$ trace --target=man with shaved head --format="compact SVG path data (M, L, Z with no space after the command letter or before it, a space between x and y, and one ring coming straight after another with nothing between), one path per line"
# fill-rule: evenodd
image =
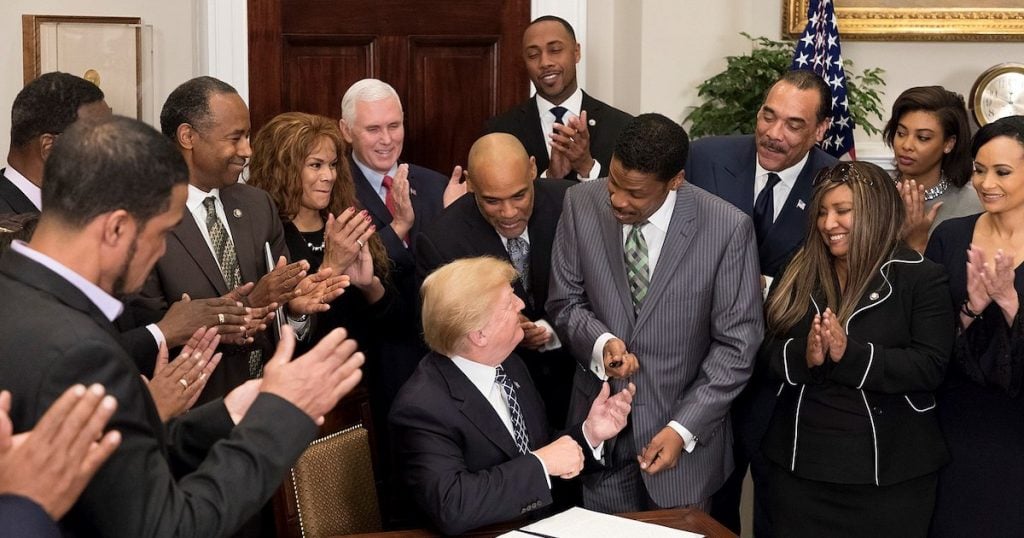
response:
M513 285L515 293L526 305L519 318L525 335L516 351L525 361L546 405L549 422L557 428L565 423L571 389L574 361L562 348L551 326L545 319L551 249L566 189L576 183L565 180L536 181L536 163L516 137L506 133L491 133L477 140L470 150L467 173L472 193L457 200L419 236L416 246L417 271L421 280L438 267L455 259L489 255L509 260L517 270L518 276Z

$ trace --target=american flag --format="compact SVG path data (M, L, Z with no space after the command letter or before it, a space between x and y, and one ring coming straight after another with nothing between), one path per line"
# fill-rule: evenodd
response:
M801 37L797 42L791 70L811 70L829 84L832 94L831 112L832 121L821 145L822 149L837 158L849 152L854 158L853 121L848 107L846 77L843 65L838 27L832 0L810 0L808 8L808 22Z

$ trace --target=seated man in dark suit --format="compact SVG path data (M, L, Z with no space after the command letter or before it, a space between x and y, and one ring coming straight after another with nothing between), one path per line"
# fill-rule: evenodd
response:
M524 305L510 285L518 276L511 264L491 257L459 259L433 272L423 283L423 322L426 341L432 350L421 362L412 378L404 385L392 408L391 421L406 483L419 508L446 534L459 534L480 526L512 520L552 504L550 475L568 480L580 474L586 458L600 460L604 441L616 435L625 426L635 388L631 386L609 398L610 388L605 383L582 424L576 425L554 440L544 415L543 404L522 361L512 353L523 336L518 316Z
M222 536L230 533L269 499L286 472L317 434L317 423L358 381L362 357L340 329L324 338L312 351L292 361L293 337L289 329L267 367L264 379L247 383L224 398L194 409L164 426L137 369L121 345L112 322L124 307L115 296L138 290L165 248L165 236L183 218L189 171L179 151L148 125L128 118L114 117L72 126L57 140L44 170L43 211L31 243L16 242L0 259L0 386L13 391L10 415L15 433L35 428L44 412L70 386L100 384L119 402L109 426L121 433L121 443L61 522L63 532L76 536ZM181 378L183 389L196 380Z
M436 219L418 239L416 253L418 274L421 281L437 267L459 258L489 255L510 261L520 275L512 285L516 294L526 305L520 317L525 336L516 350L526 364L546 405L549 423L556 428L562 428L566 419L575 361L562 347L546 317L545 308L550 270L551 247L566 191L574 182L563 180L534 181L536 174L535 160L527 155L522 145L514 136L504 133L492 133L477 140L470 150L467 175L473 192L459 199Z
M37 214L41 206L41 189L44 165L58 135L79 119L107 117L112 112L104 99L104 93L94 83L68 73L52 72L42 75L25 86L17 95L12 106L11 146L8 156L8 167L0 170L0 213ZM151 365L142 372L151 376L160 341L165 341L170 348L181 346L202 326L217 326L222 334L233 334L239 332L246 312L233 301L218 299L174 303L164 316L145 321L155 321L143 328L144 322L135 318L137 311L129 307L115 323L123 331L122 340L137 363ZM217 323L221 314L227 323Z
M584 181L606 176L616 138L631 116L586 94L577 86L576 65L581 59L581 49L571 25L563 19L553 16L543 16L536 19L527 27L523 37L523 54L527 72L536 89L535 96L487 122L485 132L507 132L517 137L536 160L538 170L543 177Z
M788 71L770 88L757 115L755 135L709 137L695 141L691 146L686 168L686 180L729 202L753 218L758 245L762 287L766 289L803 242L807 228L808 214L817 210L809 206L813 181L819 171L836 163L835 159L815 145L822 140L830 121L831 93L827 84L811 71ZM736 468L729 480L712 501L712 515L738 533L740 493L748 462L751 462L755 488L755 535L770 536L770 525L763 510L765 487L757 487L767 470L759 454L760 441L771 417L773 394L760 368L756 367L748 386L733 404L733 415Z
M7 391L0 392L0 527L6 535L24 537L56 537L60 535L56 523L70 508L94 474L120 443L120 433L116 431L102 432L116 407L116 399L105 395L105 389L99 384L88 388L76 384L64 392L43 416L33 430L12 437L12 425L8 414L12 395Z

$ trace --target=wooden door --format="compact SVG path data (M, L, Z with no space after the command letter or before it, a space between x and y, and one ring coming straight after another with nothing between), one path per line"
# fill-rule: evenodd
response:
M521 0L248 0L250 91L250 106L254 132L274 115L287 111L302 111L340 118L340 99L351 83L366 77L378 78L394 86L403 101L407 129L402 159L448 174L456 163L464 166L470 145L480 134L485 120L527 98L529 83L520 53L521 37L529 20L530 2Z

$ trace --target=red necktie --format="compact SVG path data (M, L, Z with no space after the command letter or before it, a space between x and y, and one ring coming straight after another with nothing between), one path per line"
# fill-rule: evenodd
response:
M392 187L393 183L393 179L390 175L385 175L382 180L382 184L385 190L385 205L389 212L393 217L395 209Z

